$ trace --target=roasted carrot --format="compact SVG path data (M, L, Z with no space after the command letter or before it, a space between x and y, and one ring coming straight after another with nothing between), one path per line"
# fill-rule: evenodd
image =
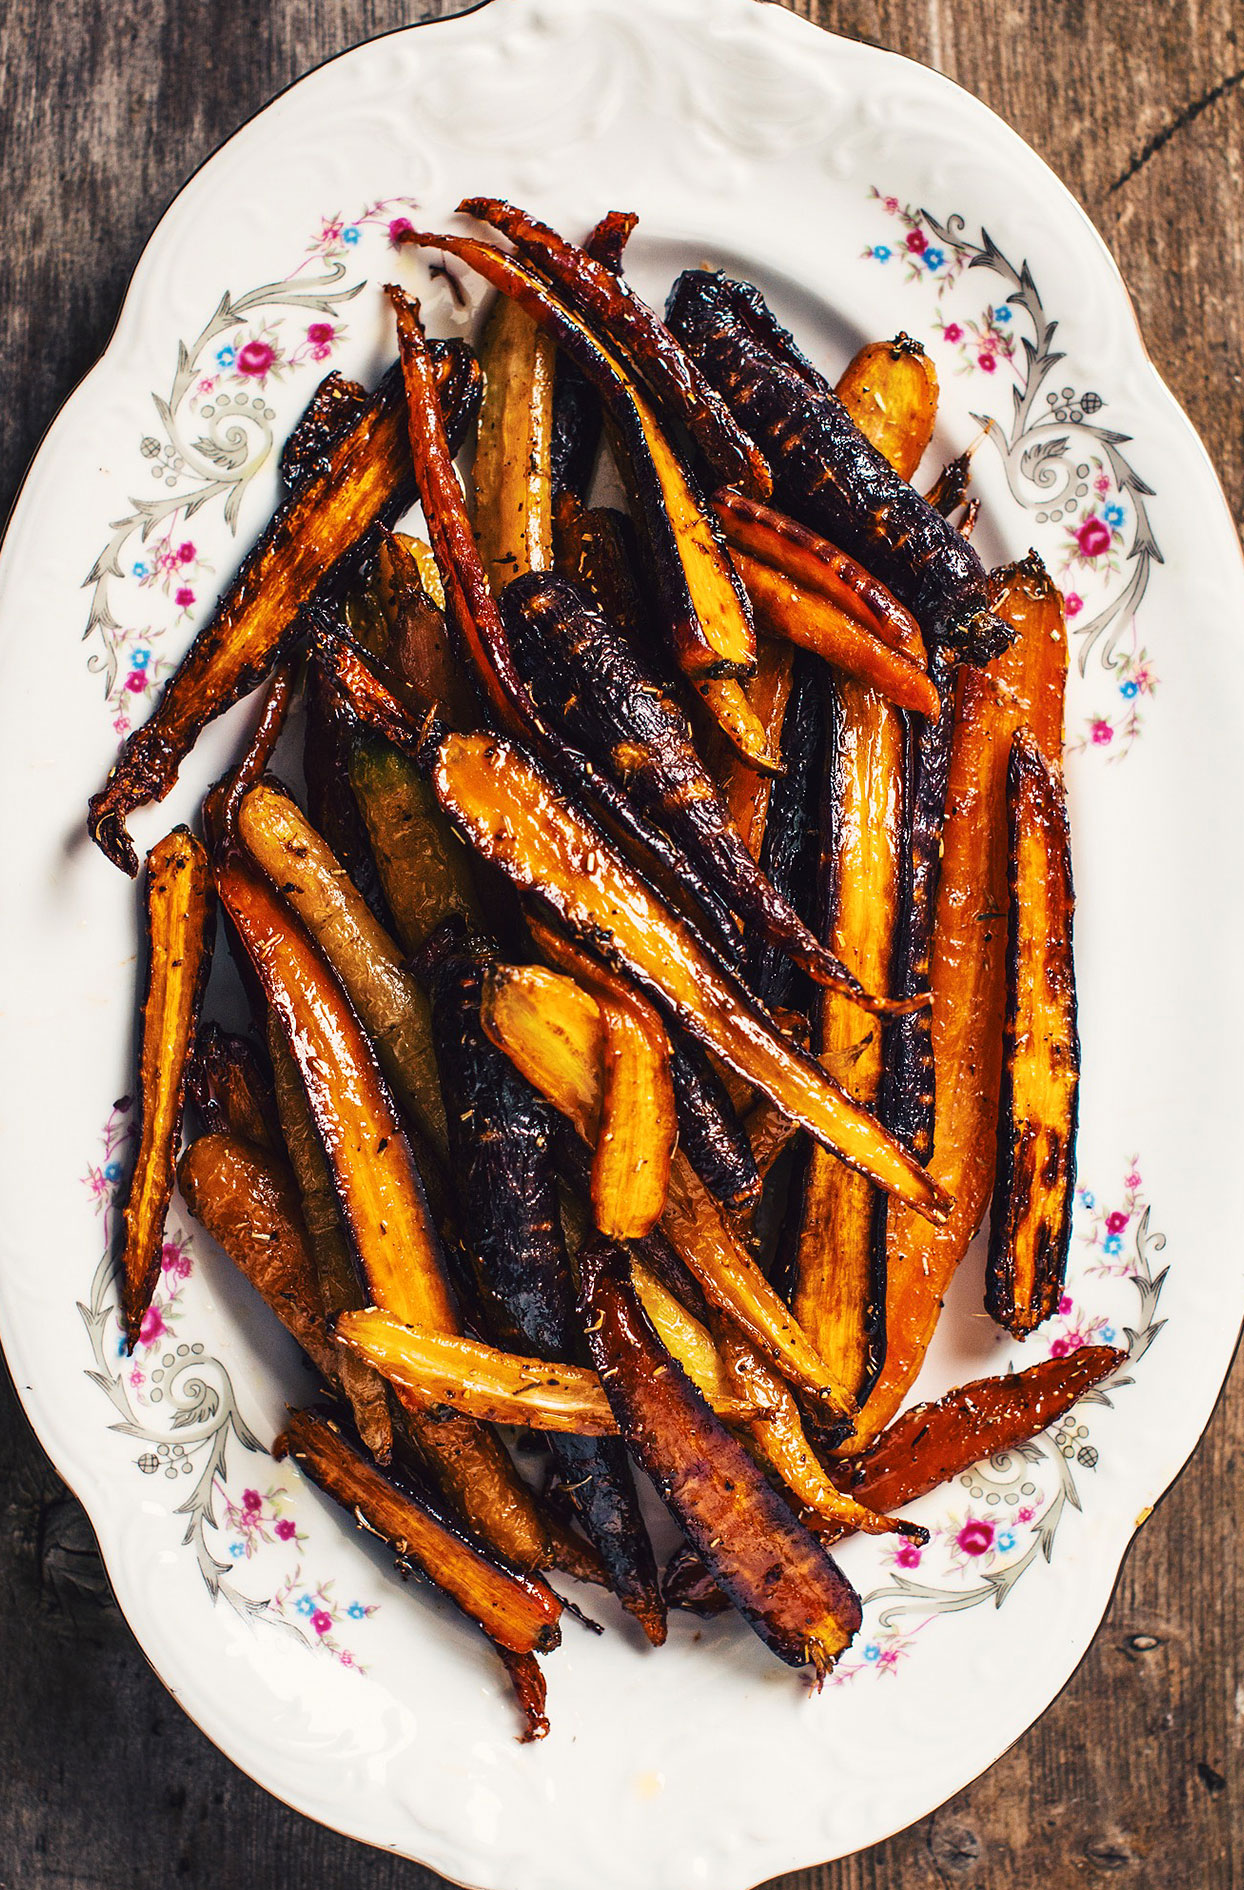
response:
M754 287L703 271L687 271L678 279L669 301L669 323L748 433L771 461L779 503L863 561L912 611L929 643L969 651L975 661L986 662L1004 646L1007 634L990 609L985 569L974 551L869 442L827 383L806 363Z
M301 1198L302 1217L315 1268L323 1314L330 1327L341 1311L363 1305L363 1295L327 1164L317 1134L298 1067L275 1015L268 1015L268 1037L276 1102L283 1141ZM387 1395L378 1375L344 1347L338 1347L336 1363L342 1393L350 1405L361 1438L373 1458L388 1463L392 1452L393 1428Z
M354 423L333 444L325 467L301 483L277 512L162 693L152 717L129 736L103 790L91 800L88 825L92 836L112 861L133 875L138 865L124 822L137 807L168 794L182 762L205 725L256 686L297 631L298 614L374 524L401 512L414 494L404 437L401 377L391 372ZM432 398L443 404L449 430L460 437L478 396L478 368L462 343L437 344L431 370Z
M227 850L215 865L218 890L298 1064L341 1208L370 1296L397 1316L445 1333L457 1330L457 1317L445 1276L441 1248L411 1151L372 1049L332 972L296 919L239 852ZM472 1525L521 1566L543 1565L551 1551L547 1534L532 1501L493 1435L462 1420L440 1425L417 1409L411 1419L419 1443Z
M734 678L707 679L696 685L698 695L708 712L713 727L721 733L734 753L754 771L770 776L782 773L781 757L771 740L765 724L752 707L748 686Z
M473 666L476 679L493 713L505 729L530 729L537 724L527 692L512 663L506 637L466 509L465 498L454 467L435 384L430 351L421 322L418 304L393 284L387 290L397 319L398 344L406 393L407 423L416 484L445 593L449 617Z
M701 1047L678 1032L671 1043L670 1071L678 1123L678 1143L690 1166L711 1195L731 1212L743 1211L754 1205L761 1191L761 1181L750 1140L726 1086Z
M543 1583L497 1561L483 1544L462 1530L429 1489L415 1482L410 1473L381 1475L346 1438L340 1422L314 1411L294 1411L272 1450L278 1460L288 1456L361 1526L384 1541L397 1555L399 1568L417 1568L483 1630L497 1648L512 1678L529 1739L542 1737L549 1727L543 1713L545 1691L533 1655L559 1646L561 1602Z
M447 1150L444 1110L437 1079L428 1001L417 981L404 969L398 948L375 919L342 867L293 801L278 788L262 782L246 795L238 812L239 833L245 847L301 919L336 974L373 1041L388 1081L431 1148L443 1159Z
M187 1090L189 1066L214 942L215 912L208 861L202 845L182 826L157 843L148 855L145 891L147 962L139 1060L136 1080L138 1145L123 1207L122 1312L128 1350L133 1351L159 1275L165 1221L174 1183L174 1168Z
M685 425L721 480L739 480L763 498L773 488L769 468L721 399L662 321L621 279L618 269L561 238L557 233L528 214L501 200L480 197L463 200L458 210L490 224L514 242L520 255L561 293L610 345L622 352L658 398Z
M567 579L554 573L532 573L507 587L501 608L513 654L546 722L586 749L686 850L733 908L785 950L811 977L875 1008L878 1000L848 975L766 878L732 826L717 787L697 754L685 715L600 611Z
M601 1093L590 1186L595 1227L614 1239L642 1239L663 1212L678 1128L669 1039L658 1011L635 987L539 918L531 919L532 938L548 960L589 990L597 1005L601 1028Z
M890 1422L919 1371L948 1285L984 1214L994 1181L1005 996L1006 831L1005 776L1012 735L1020 724L1031 728L1046 759L1061 752L1067 649L1061 595L1038 561L1031 558L999 575L994 607L1015 631L1015 641L987 674L967 665L960 668L932 961L934 1048L939 1078L930 1176L955 1197L951 1217L934 1235L899 1207L887 1208L887 1361L861 1412L857 1436L846 1448L862 1448Z
M743 759L732 744L728 751L723 740L708 751L707 759L719 782L730 821L753 856L759 860L764 837L773 779L771 771L759 770ZM767 753L786 765L780 738L793 676L793 648L789 643L763 638L758 642L757 673L744 685L749 706L761 728Z
M1050 1358L1020 1372L973 1381L950 1392L936 1402L917 1405L892 1422L863 1455L835 1465L835 1477L842 1487L874 1509L891 1509L911 1501L968 1470L976 1461L1018 1448L1052 1424L1081 1397L1126 1364L1127 1353L1105 1346L1087 1346L1061 1357Z
M389 673L403 683L407 698L425 708L435 703L455 726L470 727L479 719L479 697L465 666L460 660L444 616L444 592L431 548L402 534L384 533L380 540L374 586L390 630Z
M466 839L522 889L540 894L573 934L586 939L609 963L626 972L676 1016L687 1032L844 1158L936 1220L944 1218L949 1205L938 1187L865 1111L849 1101L806 1052L779 1033L768 1018L616 854L594 823L558 793L548 778L517 746L488 737L447 735L435 745L431 765L437 797Z
M733 551L732 557L752 604L758 627L766 636L788 640L813 652L842 674L863 683L896 704L923 716L936 716L939 705L938 693L928 674L914 659L895 649L830 600L795 583L789 576L743 551Z
M924 640L913 616L863 565L795 519L732 490L724 488L713 497L713 509L732 552L738 552L781 573L802 590L826 600L886 644L924 666L926 659Z
M329 1386L340 1383L340 1360L327 1326L323 1299L294 1177L286 1160L232 1134L208 1133L192 1142L181 1156L176 1177L189 1210L280 1319Z
M524 1355L461 1336L450 1337L411 1327L375 1308L342 1312L335 1325L338 1338L369 1368L411 1395L485 1421L529 1427L546 1434L553 1449L567 1448L567 1440L616 1439L618 1426L596 1370L578 1365ZM704 1394L727 1422L747 1422L766 1409L766 1393L737 1390L723 1374L719 1363ZM655 1297L653 1276L647 1275L644 1298ZM675 1335L686 1344L686 1331L676 1329ZM594 1444L590 1454L598 1460L601 1454ZM661 1302L669 1331L668 1306Z
M590 1350L626 1441L715 1578L767 1646L791 1666L810 1664L821 1679L857 1631L861 1617L858 1599L831 1558L772 1487L748 1451L716 1415L660 1341L631 1284L623 1250L599 1238L580 1251L579 1263Z
M513 301L499 296L485 327L479 355L486 383L479 418L473 476L475 491L474 523L479 552L493 590L497 595L511 578L525 571L549 569L553 558L551 448L552 444L555 348L551 339Z
M271 1070L267 1069L253 1041L224 1030L215 1022L206 1022L198 1032L189 1069L188 1094L207 1132L232 1133L272 1153L279 1153L283 1146L276 1110Z
M648 542L665 630L681 668L691 677L750 673L755 661L755 638L747 603L706 504L629 370L527 266L489 245L465 238L415 233L406 240L458 256L538 322L595 383L610 409L631 481L639 523Z
M1066 799L1059 772L1048 764L1025 729L1012 738L1007 783L1009 835L1006 1015L998 1128L998 1163L986 1281L986 1305L993 1317L1022 1338L1056 1310L1065 1278L1075 1184L1079 1053L1072 933L1074 897Z
M867 343L856 354L837 382L836 393L863 434L903 479L911 481L933 436L938 406L938 380L934 364L922 345L904 332L890 340Z
M419 962L431 985L437 1059L446 1101L453 1172L463 1237L471 1257L488 1331L503 1343L571 1364L581 1351L569 1265L559 1212L553 1147L558 1119L545 1100L485 1034L481 1020L481 993L491 951L448 926L432 937ZM554 1462L579 1522L603 1560L616 1593L655 1644L664 1640L665 1626L655 1567L626 1454L617 1446L568 1437L550 1443Z
M321 381L281 449L280 472L286 487L292 490L314 473L325 470L332 447L363 415L370 398L361 383L349 380L337 370L331 370Z
M431 788L408 757L368 728L360 727L352 745L348 765L350 781L364 819L397 937L405 953L414 953L440 922L456 912L472 923L482 919L471 856L442 813Z
M819 787L825 736L824 686L813 659L796 653L781 731L784 774L773 783L758 858L762 873L796 911L810 931L816 926ZM783 1006L814 1003L814 990L776 941L752 929L747 942L746 977L750 988L770 1011ZM888 986L888 967L877 989Z
M831 698L820 832L824 936L857 976L869 981L888 981L895 939L902 916L902 844L905 740L901 717L873 692L843 680ZM799 1195L792 1306L816 1348L860 1401L881 1367L885 1346L885 1242L878 1220L879 1196L872 1183L817 1146L809 1150ZM817 1043L822 1062L848 1095L870 1110L878 1109L883 1075L882 1026L826 992L820 999Z

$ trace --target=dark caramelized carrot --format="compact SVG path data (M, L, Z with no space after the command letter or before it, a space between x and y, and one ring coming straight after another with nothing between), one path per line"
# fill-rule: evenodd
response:
M990 610L985 569L974 551L870 443L828 384L806 363L754 287L703 271L687 271L678 279L669 301L668 322L773 467L776 491L782 506L862 560L912 611L929 643L969 652L975 661L986 662L1006 644L1005 630Z
M168 794L182 762L205 725L257 685L296 633L298 613L375 523L399 515L415 493L405 439L401 380L395 371L386 377L355 422L332 445L326 466L302 482L275 515L163 692L152 716L128 738L103 790L91 800L88 825L93 838L115 863L133 875L138 865L124 822L134 809ZM450 430L460 434L478 396L478 371L473 357L458 342L438 345L432 375L437 400L444 403Z
M747 603L709 510L632 374L578 317L525 265L494 247L467 238L413 234L406 240L458 256L536 320L596 384L610 409L631 480L638 522L647 540L666 633L680 665L689 677L751 673L755 658L755 638Z
M890 1424L863 1455L835 1466L835 1480L872 1509L890 1510L909 1502L957 1476L982 1459L1017 1448L1056 1421L1079 1398L1126 1363L1126 1353L1106 1346L1086 1346L1062 1357L1051 1358L1017 1373L977 1380L950 1392L938 1401L915 1406Z
M565 578L553 573L531 573L508 586L501 607L513 653L544 717L611 770L618 782L671 832L740 915L761 929L815 979L875 1009L879 1002L850 976L767 880L732 826L718 791L697 754L685 716L608 620Z
M473 518L479 552L495 594L522 571L549 569L553 555L552 501L553 497L552 449L555 347L551 339L514 303L500 296L490 314L479 349L485 382L473 469L475 496Z
M551 1108L483 1031L479 1008L488 950L445 929L431 940L420 959L432 985L437 1053L450 1127L452 1163L462 1223L485 1313L495 1338L512 1347L534 1347L542 1356L570 1363L581 1349L559 1206L553 1147L558 1121ZM654 1562L625 1453L615 1444L559 1436L550 1440L551 1453L580 1524L602 1557L616 1593L655 1644L664 1640L665 1627Z
M721 481L737 481L763 498L772 490L772 477L761 454L744 434L728 408L662 321L621 279L618 269L571 243L527 213L503 201L480 197L462 201L459 211L488 223L514 242L519 254L557 289L594 326L608 343L622 352L658 398L685 425Z
M190 1065L188 1092L206 1131L232 1133L271 1153L281 1152L282 1144L271 1075L253 1042L209 1022L200 1027Z
M454 467L437 394L430 351L420 320L419 305L393 284L387 290L396 315L399 349L406 394L408 429L415 481L444 588L448 610L486 699L504 727L523 729L536 725L528 693L513 666L506 637L466 509L465 498Z
M771 567L805 591L826 600L886 644L924 666L926 658L924 641L913 615L856 560L796 520L727 488L715 494L712 507L732 550Z
M133 1350L159 1274L165 1220L173 1189L175 1161L188 1083L188 1071L214 942L215 912L208 861L202 845L182 826L157 843L148 856L145 895L148 980L143 1000L141 1042L136 1084L139 1142L123 1208L122 1311L128 1349Z
M339 371L333 370L322 379L281 450L280 473L290 491L327 466L332 446L362 417L370 398L361 383L346 379Z
M812 1665L821 1679L858 1630L861 1614L858 1598L833 1561L768 1482L760 1467L710 1407L659 1339L630 1282L624 1251L598 1238L579 1252L580 1279L591 1353L627 1443L721 1587L764 1642L790 1666Z
M583 246L587 255L616 275L622 272L625 248L639 220L637 213L611 210L602 217L588 234Z
M993 1317L1020 1338L1056 1311L1065 1276L1074 1192L1079 1059L1072 929L1074 899L1066 799L1059 773L1047 763L1026 730L1013 737L1008 769L1009 895L1006 1019L998 1127L998 1165L986 1282L986 1305Z

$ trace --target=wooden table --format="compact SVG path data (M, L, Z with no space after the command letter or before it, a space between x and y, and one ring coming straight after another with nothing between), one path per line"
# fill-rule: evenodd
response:
M1238 1366L1194 1463L1137 1539L1094 1647L1060 1699L991 1772L922 1824L859 1857L782 1880L786 1890L921 1890L934 1886L1057 1890L1112 1881L1157 1890L1223 1890L1244 1880L1243 1568L1236 1521L1244 1504L1244 1368ZM1244 14L1229 0L1007 0L971 8L952 0L798 0L814 20L936 65L992 105L1043 155L1082 201L1119 258L1157 365L1209 444L1237 520L1244 510ZM137 1L9 0L0 13L0 174L5 180L0 512L59 404L103 348L141 245L172 193L220 142L280 88L325 57L409 17L397 0ZM326 1832L272 1801L210 1746L152 1676L112 1602L85 1516L45 1462L4 1379L0 1384L0 1890L224 1888L416 1890L438 1878ZM414 18L459 10L452 4L415 7Z

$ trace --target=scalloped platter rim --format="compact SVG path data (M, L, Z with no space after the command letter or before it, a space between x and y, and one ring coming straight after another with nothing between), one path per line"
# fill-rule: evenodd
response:
M1244 787L1244 572L1232 523L1204 451L1147 358L1118 272L1081 210L1037 157L987 109L930 71L749 0L494 0L484 9L368 42L301 79L220 149L172 203L142 256L107 351L51 426L15 509L0 561L0 797L17 806L0 943L11 1001L0 1010L0 1155L10 1209L0 1233L0 1336L31 1423L90 1514L120 1606L172 1694L232 1759L301 1812L484 1890L736 1889L870 1845L934 1809L996 1759L1052 1701L1092 1641L1129 1541L1195 1446L1226 1375L1244 1308L1244 1267L1225 1237L1243 1111L1226 1078L1244 1050L1244 1019L1229 977L1242 900L1221 862L1224 818ZM134 1358L120 1355L109 1241L128 1147L135 896L82 840L84 805L274 504L277 448L327 367L374 381L394 346L378 285L393 275L419 290L432 332L466 333L481 307L477 284L394 248L404 221L442 225L463 193L508 194L575 233L610 206L641 212L630 265L641 290L658 299L679 267L717 262L758 280L819 362L833 371L864 338L909 329L933 354L944 396L927 470L979 438L980 545L991 563L1037 546L1065 592L1073 651L1067 762L1076 858L1084 1081L1073 1263L1059 1317L1024 1350L981 1318L979 1253L957 1277L919 1392L1092 1340L1116 1341L1129 1356L1114 1380L1026 1450L996 1457L915 1507L932 1543L848 1543L842 1560L866 1600L863 1632L819 1697L770 1658L736 1621L679 1619L662 1654L646 1653L617 1620L600 1642L571 1629L547 1668L553 1733L540 1747L518 1746L503 1677L457 1616L403 1584L266 1445L309 1382L292 1349L177 1205L155 1299ZM169 801L134 822L144 846L189 812L247 720L244 707L210 730ZM1214 1032L1192 1032L1174 990L1185 958L1215 1000Z

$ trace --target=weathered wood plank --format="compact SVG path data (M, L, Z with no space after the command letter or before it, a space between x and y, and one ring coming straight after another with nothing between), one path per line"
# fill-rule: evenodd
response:
M1150 1890L1223 1890L1244 1880L1241 1772L1244 1594L1235 1523L1244 1499L1244 1368L1239 1366L1193 1465L1140 1535L1092 1653L1041 1722L984 1777L931 1819L861 1857L782 1880L784 1890L920 1890L1129 1882ZM1235 0L998 0L986 9L940 0L798 0L801 13L938 66L1000 111L1055 167L1110 240L1132 290L1151 352L1216 457L1237 522L1244 511L1244 50ZM100 352L145 235L185 175L271 94L318 60L411 15L394 0L272 0L268 6L179 6L170 0L10 0L0 12L0 174L6 178L6 273L0 288L4 429L0 445L0 513L57 404ZM261 1884L267 1889L422 1890L432 1875L337 1838L282 1808L231 1768L165 1696L107 1595L85 1518L43 1460L5 1382L0 1395L0 1879L5 1890Z

